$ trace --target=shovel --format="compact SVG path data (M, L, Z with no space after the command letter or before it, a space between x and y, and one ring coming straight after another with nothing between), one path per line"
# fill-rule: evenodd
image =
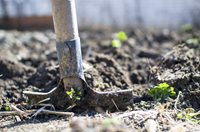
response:
M115 92L99 92L95 91L87 85L87 83L84 77L81 50L81 45L78 31L76 11L75 0L52 0L52 5L54 25L56 36L57 42L56 44L59 63L60 77L60 82L57 87L54 88L50 91L46 93L25 91L23 93L27 95L31 101L36 102L46 99L50 99L50 103L56 107L60 109L66 108L76 103L76 105L85 106L99 107L106 108L112 108L114 107L118 109L124 109L127 103L131 103L133 99L138 97L132 94L132 89L127 90L123 90ZM75 98L72 94L76 94Z

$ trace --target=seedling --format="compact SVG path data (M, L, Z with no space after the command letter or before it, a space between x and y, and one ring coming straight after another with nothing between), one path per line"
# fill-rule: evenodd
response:
M195 46L199 45L199 39L197 38L192 38L187 40L186 39L186 44L190 45L194 45Z
M81 98L81 94L80 90L79 90L72 88L71 89L71 90L66 92L67 96L69 96L72 100L77 101L79 101Z
M170 97L174 97L176 94L177 93L173 90L175 89L168 84L166 83L160 83L160 84L156 86L148 91L148 94L156 100L159 101L163 101Z
M199 43L199 39L197 38L192 38L185 41L187 42L185 43L190 44L195 44L195 45Z
M200 115L200 112L194 112L196 111L192 108L188 108L178 113L177 116L178 119L183 119L189 121L196 122L197 124L200 120L200 119L196 117Z
M122 44L121 43L119 40L115 39L113 40L112 41L112 47L115 48L120 48Z
M0 111L2 109L6 111L10 111L11 109L10 105L9 104L9 99L7 97L4 101L5 101L5 104L3 104L3 100L1 97L0 100L1 98L0 103Z
M128 38L125 32L121 31L117 33L116 36L117 39L123 42L128 40Z
M128 40L128 38L125 32L121 31L122 32L118 32L115 36L115 37L112 41L112 47L115 48L120 48L122 46L122 42L124 42Z
M4 106L5 111L10 111L12 109L7 105Z
M184 24L181 28L182 31L187 32L191 32L193 30L193 26L190 24Z

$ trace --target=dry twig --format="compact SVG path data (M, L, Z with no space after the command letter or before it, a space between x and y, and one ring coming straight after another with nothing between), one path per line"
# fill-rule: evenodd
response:
M181 92L179 90L178 95L175 102L174 107L176 111L180 111L177 107L178 102L180 98Z
M15 111L17 111L19 116L23 117L28 118L28 113L25 112L16 107L15 105L11 104L10 103L10 107Z
M35 117L40 113L44 111L46 107L50 106L51 107L55 110L54 106L50 104L47 104L45 105L41 108L36 111L31 117L31 118L34 117Z
M44 114L50 115L48 114L55 115L68 116L72 117L70 116L74 116L74 113L72 112L63 112L57 111L45 110L46 109L42 110L43 111L37 114L41 114L39 115ZM13 110L15 111L2 111L0 112L0 116L10 116L17 115L21 115L21 113L18 113L20 112ZM35 113L39 110L25 110L24 112L30 115Z
M149 114L156 115L160 112L158 112L154 110L149 110L145 111L133 111L122 114L116 117L119 119L124 118L135 115L136 114L145 116L146 115L151 115Z
M118 111L120 111L117 105L113 99L111 99L114 105Z

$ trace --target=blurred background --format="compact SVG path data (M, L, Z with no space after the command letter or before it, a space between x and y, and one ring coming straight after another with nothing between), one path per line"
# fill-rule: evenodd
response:
M77 6L78 19L79 27L88 27L93 28L110 27L114 28L117 27L121 28L150 27L176 29L185 24L190 24L198 28L200 27L200 2L197 0L76 0ZM0 0L0 28L3 29L41 29L49 29L53 28L51 13L51 0Z

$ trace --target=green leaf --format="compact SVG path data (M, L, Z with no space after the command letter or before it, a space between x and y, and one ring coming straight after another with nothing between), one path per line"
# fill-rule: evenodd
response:
M5 111L10 111L12 109L7 105L4 107Z
M200 113L196 112L198 113L189 113L185 115L189 118L192 118L198 116Z
M193 38L186 40L187 45L188 44L197 45L199 44L199 39L197 38Z
M66 93L71 99L75 93L74 89L72 87L70 91L66 91Z
M81 99L80 96L76 96L75 99L76 100L80 100Z
M148 94L154 98L155 100L160 101L160 100L163 101L170 97L172 97L176 95L176 91L175 93L174 88L169 85L170 84L164 83L160 83L160 84L156 86L148 91Z
M186 108L186 109L178 113L177 114L177 118L180 119L188 120L194 122L198 123L199 122L200 122L199 118L196 116L200 115L200 112L194 112L196 111L192 108Z
M112 47L115 48L120 48L122 44L121 43L119 40L115 39L113 40L112 41Z
M184 116L182 112L178 112L180 113L177 113L177 118L180 119L184 119L185 116Z
M79 95L80 97L81 93L80 91L76 93L78 94L76 95Z
M163 88L167 88L171 86L170 85L166 83L160 83L157 87Z
M186 113L183 111L184 112L180 112L177 114L177 118L180 119L188 120L193 122L197 122L196 123L200 121L200 120L196 118L199 114L200 116L200 113L196 112L198 113Z
M81 91L76 90L78 89L71 88L71 90L70 91L66 91L66 94L73 100L77 101L81 99Z
M116 35L117 39L118 39L123 42L123 41L127 41L128 39L128 38L125 32L121 31L122 32L118 32Z
M193 30L193 26L190 24L184 24L181 28L182 31L187 32L191 32Z

